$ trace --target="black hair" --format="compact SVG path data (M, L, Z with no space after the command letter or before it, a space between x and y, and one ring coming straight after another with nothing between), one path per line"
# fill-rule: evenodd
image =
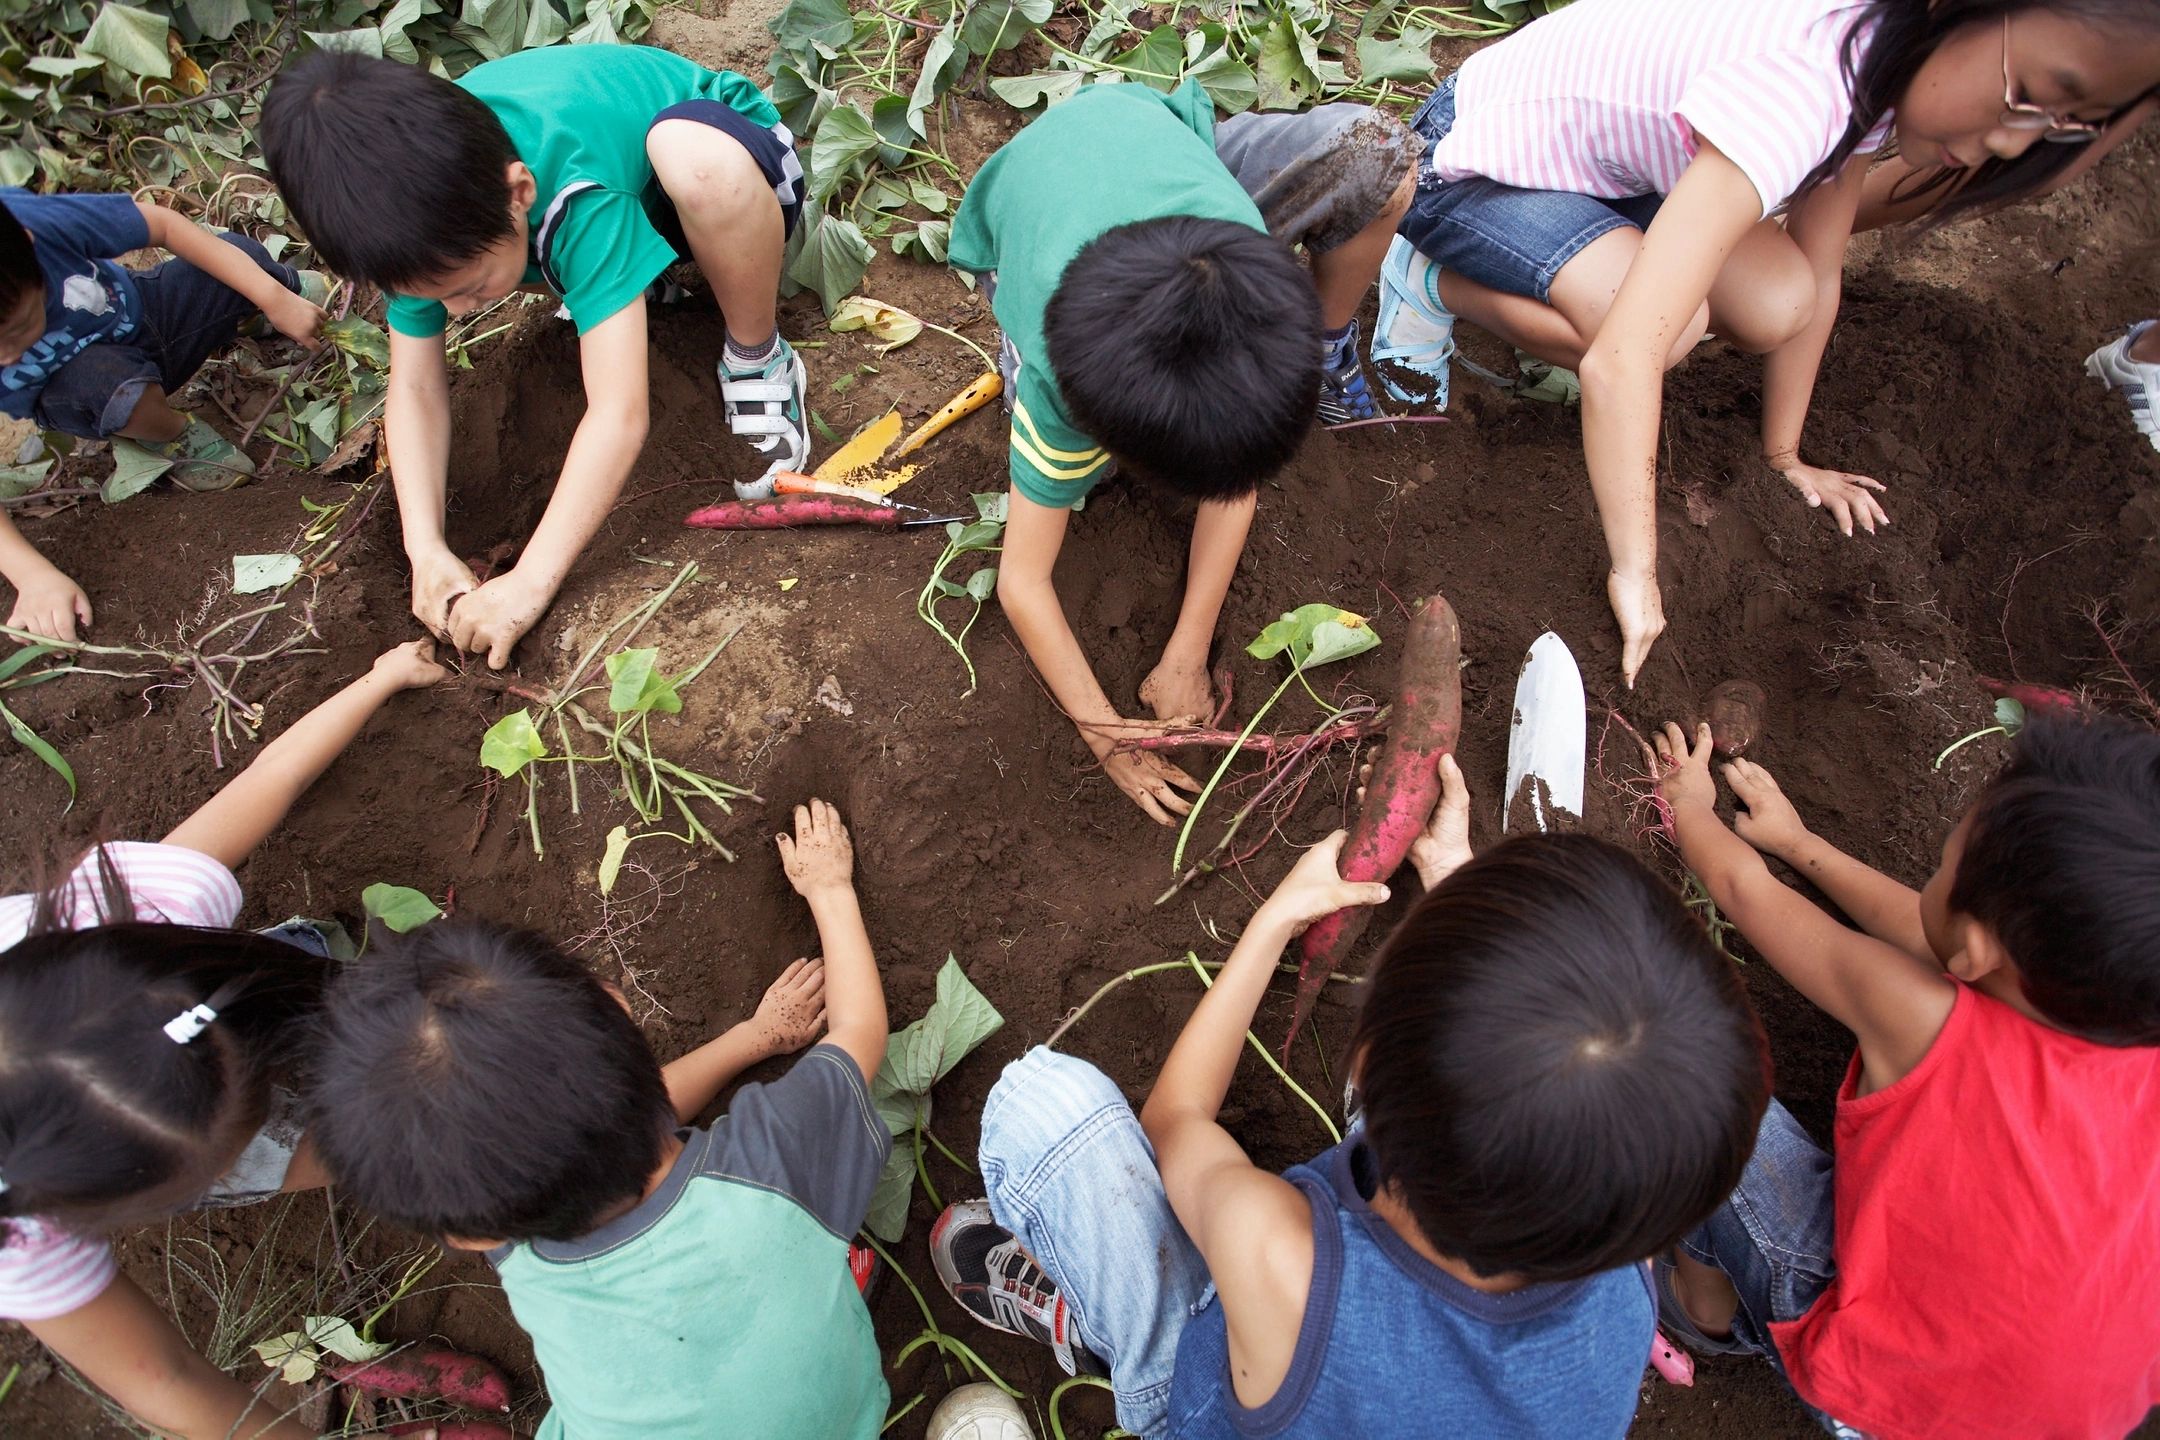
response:
M42 271L36 256L32 239L26 227L4 206L0 206L0 317L10 316L26 295L40 294L44 287Z
M28 934L0 956L0 1217L52 1216L79 1230L109 1230L188 1207L226 1170L267 1115L273 1081L296 1077L304 1061L304 1043L328 980L328 960L254 932L136 921L117 872L101 847L93 895L67 894L83 877L41 890ZM185 1044L168 1037L166 1024L217 996L216 1016ZM72 902L86 897L103 923L69 931Z
M637 1026L612 993L582 965L539 934L480 922L437 922L395 940L346 969L331 989L315 1060L314 1133L323 1161L340 1186L367 1209L423 1232L474 1239L574 1239L590 1231L607 1209L640 1195L675 1121L659 1065Z
M1846 131L1824 161L1802 183L1799 194L1835 177L1877 123L1894 109L1920 69L1950 35L1970 24L1993 22L1999 26L2005 16L2033 8L2072 16L2095 27L2136 32L2160 30L2160 8L2150 0L1867 0L1842 46L1842 70L1854 103ZM1939 171L1895 197L1903 201L1941 192L1924 219L1927 226L1939 225L1964 214L1995 209L2042 190L2075 160L2082 146L2039 142L2011 160L1992 157L1972 169ZM2144 98L2141 94L2109 116L2112 122Z
M1190 216L1170 216L1114 227L1089 242L1068 264L1044 312L1044 341L1050 366L1074 423L1123 463L1203 500L1249 495L1293 456L1316 416L1323 350L1317 296L1299 261L1285 243L1245 224Z
M2009 759L1969 811L1966 839L1948 897L1949 908L1990 928L2014 961L2023 991L2036 1010L2057 1028L2104 1045L2160 1046L2160 735L2122 721L2055 719L2029 712Z
M1618 846L1580 835L1541 835L1512 839L1465 865L1419 901L1384 944L1368 983L1352 1047L1376 1181L1404 1203L1429 1243L1484 1275L1551 1281L1579 1278L1663 1252L1712 1213L1738 1183L1770 1094L1766 1041L1735 974L1673 892Z
M519 158L502 124L486 104L468 91L419 67L342 51L321 51L301 59L278 76L263 102L258 138L271 177L308 240L330 268L349 278L391 289L437 279L514 233L506 168Z

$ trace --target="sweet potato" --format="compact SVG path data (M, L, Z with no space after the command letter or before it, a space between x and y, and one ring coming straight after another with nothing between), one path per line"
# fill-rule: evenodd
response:
M699 509L685 517L684 524L691 527L736 530L851 524L897 527L904 516L892 507L842 497L812 494L791 494L753 501L727 501Z
M328 1366L325 1372L336 1382L374 1393L412 1400L441 1399L472 1410L507 1412L510 1408L510 1385L504 1372L487 1360L440 1346L410 1346L373 1361Z
M2062 689L2019 682L2007 682L1984 676L1977 676L1978 687L1991 698L2014 700L2031 713L2057 717L2077 716L2085 711L2085 704L2076 694Z
M1707 697L1705 717L1711 728L1715 753L1726 758L1736 758L1744 754L1759 737L1765 719L1767 700L1762 687L1747 679L1730 679L1716 686Z
M434 1436L436 1440L517 1440L516 1432L507 1425L494 1421L453 1418L444 1420L407 1422L391 1426L385 1433L391 1436Z
M1442 790L1436 764L1457 745L1461 716L1459 623L1446 598L1435 594L1422 602L1405 638L1397 690L1389 716L1387 738L1367 780L1364 801L1340 853L1342 878L1357 881L1385 881L1399 868L1436 807ZM1369 907L1351 907L1320 919L1306 931L1302 940L1295 1012L1283 1047L1286 1054L1329 976L1342 964L1372 916Z

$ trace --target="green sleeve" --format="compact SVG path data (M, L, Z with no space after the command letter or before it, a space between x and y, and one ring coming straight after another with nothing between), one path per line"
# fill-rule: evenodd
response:
M1163 100L1179 118L1212 148L1215 142L1215 108L1211 98L1196 79L1187 79Z
M638 197L617 190L583 192L570 201L550 248L551 267L563 286L563 299L580 336L614 315L634 300L677 259L674 250L653 227Z
M1060 401L1036 371L1022 365L1011 417L1009 472L1012 485L1025 499L1049 508L1069 509L1077 506L1109 468L1110 454L1067 421Z
M386 309L386 320L390 329L400 334L420 338L442 335L447 327L447 309L439 302L392 294Z

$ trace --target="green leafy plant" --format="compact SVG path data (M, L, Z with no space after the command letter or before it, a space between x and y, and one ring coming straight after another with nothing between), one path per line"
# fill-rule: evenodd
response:
M1974 731L1956 740L1938 755L1933 764L1933 769L1939 771L1954 753L1972 743L1987 737L1996 735L2014 737L2026 722L2026 711L2024 705L2014 698L2004 697L1994 701L1993 712L1995 724Z
M994 554L999 551L1006 518L1007 497L1003 494L976 494L972 497L979 515L974 522L950 521L946 528L948 539L918 597L917 613L961 658L968 674L968 686L961 698L972 695L977 685L976 671L964 643L985 604L995 592L998 571L994 564L981 566L961 580L950 579L947 572L958 559L968 554ZM958 632L950 630L940 616L938 606L947 599L965 599L971 607Z
M1314 693L1305 675L1309 669L1365 653L1381 644L1379 636L1364 617L1325 603L1311 603L1285 614L1268 626L1247 646L1247 653L1260 660L1286 654L1292 669L1254 714L1227 750L1184 819L1172 857L1173 876L1183 871L1185 852L1199 815L1246 743L1293 682L1302 685L1325 713L1320 730L1336 726L1345 712Z
M970 1174L973 1168L938 1141L930 1129L932 1087L1005 1022L1000 1014L969 980L950 955L937 975L935 1000L926 1014L891 1037L883 1062L871 1085L872 1101L894 1139L894 1147L873 1194L866 1228L887 1242L897 1242L905 1228L913 1184L918 1179L934 1205L943 1206L926 1168L923 1149L928 1143Z
M77 668L68 663L35 670L29 668L62 651L62 647L52 644L29 644L0 662L0 692L24 689L60 678ZM0 718L13 740L36 756L61 779L67 788L70 808L77 796L77 780L71 766L58 750L18 717L4 702L0 702Z
M442 916L444 912L425 894L415 889L384 883L375 883L366 887L362 894L363 911L369 921L380 924L396 934L406 934Z
M687 844L704 844L731 861L734 857L692 806L694 801L708 802L727 814L735 800L759 798L753 792L688 768L657 753L650 731L650 716L680 713L682 688L700 676L734 636L726 637L686 671L670 676L658 670L658 647L631 648L626 644L699 569L694 563L682 566L666 588L613 623L579 658L564 689L541 693L510 684L502 688L532 703L499 718L482 736L478 761L504 779L522 776L526 786L526 815L536 857L545 855L538 813L539 764L561 764L569 786L572 814L582 814L579 766L614 766L623 794L642 821L656 822L672 807L685 830L651 832ZM640 838L619 827L610 834L600 873L603 895L610 890L628 844ZM597 716L582 698L603 687L594 682L596 661L605 673L608 719ZM601 750L583 754L572 741L572 725L602 742ZM552 725L561 751L550 751L542 726ZM620 634L625 642L601 660Z

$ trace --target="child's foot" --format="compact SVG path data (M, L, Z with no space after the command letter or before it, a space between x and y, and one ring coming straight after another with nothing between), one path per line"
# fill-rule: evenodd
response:
M948 1393L931 1414L926 1433L929 1440L1034 1440L1034 1435L1018 1402L992 1383L980 1382L961 1386Z
M2134 325L2121 339L2099 348L2086 359L2086 370L2089 375L2124 393L2134 425L2160 451L2160 364L2143 362L2133 359L2130 352L2142 336L2158 322L2147 320Z
M1448 362L1455 352L1452 330L1455 318L1440 300L1436 286L1440 267L1400 236L1392 241L1381 271L1379 309L1370 357L1385 389L1398 400L1445 409L1448 399Z
M717 369L729 430L743 438L768 461L760 477L733 483L740 499L768 498L781 471L802 471L810 449L805 400L806 374L800 358L784 339L775 337L773 353L752 367L733 369L725 355Z
M199 416L189 415L181 435L170 441L154 443L123 439L115 441L115 451L129 445L156 457L174 462L166 473L178 487L200 493L223 491L242 485L256 474L253 461Z
M955 1300L987 1326L1049 1344L1066 1374L1106 1374L1108 1368L1072 1334L1069 1312L1052 1279L1011 1233L994 1222L987 1200L971 1200L949 1205L933 1227L930 1240L934 1265L942 1283Z
M1318 416L1323 426L1381 417L1382 413L1366 381L1359 356L1359 327L1354 318L1339 335L1328 339L1324 350Z
M847 1262L851 1277L866 1304L871 1303L883 1280L884 1269L875 1250L866 1244L850 1243L847 1253Z

